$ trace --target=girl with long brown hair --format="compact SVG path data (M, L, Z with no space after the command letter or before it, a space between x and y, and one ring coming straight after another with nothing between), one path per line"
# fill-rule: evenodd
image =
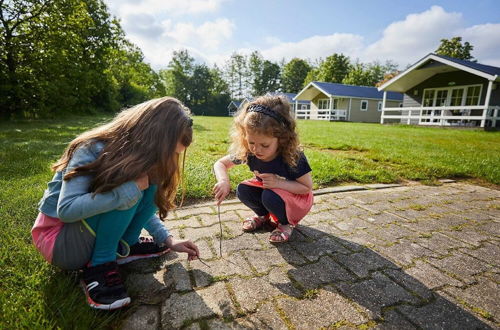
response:
M271 243L279 243L288 241L294 227L311 209L313 202L311 169L305 155L301 150L296 130L296 123L291 114L290 105L284 96L261 96L252 101L236 114L232 131L232 144L230 148L230 154L218 160L214 165L214 169L217 180L213 190L219 205L229 193L231 188L227 172L233 165L246 163L254 174L254 179L244 181L237 186L237 196L246 205L256 213L243 221L243 231L250 232L262 227L268 223L276 227L269 239Z
M66 270L82 270L82 283L90 306L99 309L114 309L127 305L130 301L118 271L118 265L137 259L162 255L169 250L188 253L188 259L195 259L199 254L198 248L189 240L174 240L160 221L165 219L169 210L173 208L177 190L182 175L180 170L184 160L186 148L191 144L193 132L189 109L170 96L151 100L122 111L110 122L82 134L73 140L52 168L55 173L39 204L39 214L32 231L33 242L48 262ZM139 238L142 228L147 228L155 240Z

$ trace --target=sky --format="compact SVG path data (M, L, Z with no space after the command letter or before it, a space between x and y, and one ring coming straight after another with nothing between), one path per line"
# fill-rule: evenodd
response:
M266 59L278 62L283 59L287 62L296 56L314 62L335 53L342 53L352 60L367 63L378 61L382 64L389 60L399 65L402 70L438 48L441 39L462 36L462 42L468 41L474 47L472 54L479 63L500 67L500 0L445 0L441 1L415 0L312 0L306 1L288 0L104 0L113 15L119 19L128 39L141 48L148 63L156 70L166 68L175 50L187 49L198 62L214 65L223 66L232 53L249 54L257 49Z

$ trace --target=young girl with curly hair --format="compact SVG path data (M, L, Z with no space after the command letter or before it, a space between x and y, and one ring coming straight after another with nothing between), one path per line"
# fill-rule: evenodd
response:
M184 161L186 148L191 144L193 131L189 110L176 99L168 96L143 103L121 112L110 122L82 134L73 140L52 168L55 173L39 204L39 214L32 230L33 243L47 261L64 270L82 270L82 283L89 305L94 308L107 310L119 308L131 303L118 270L118 265L137 259L165 254L169 249L187 253L190 260L199 256L198 248L190 240L174 240L155 214L159 208L159 218L165 219L169 210L173 208L177 189L181 179L180 166ZM143 227L153 235L154 240L139 238Z
M251 102L237 113L235 117L232 132L232 143L230 149L230 154L223 157L214 164L214 169L217 180L213 190L219 205L228 194L231 188L227 171L236 164L247 164L254 175L253 179L245 180L237 186L237 196L244 204L254 211L255 215L243 221L243 231L250 232L258 229L268 222L276 226L269 239L273 243L287 242L294 227L311 209L313 202L311 169L306 157L300 148L295 121L291 114L290 105L284 96L261 96Z

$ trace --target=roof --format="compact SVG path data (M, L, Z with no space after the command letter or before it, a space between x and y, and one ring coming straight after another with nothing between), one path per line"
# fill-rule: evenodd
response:
M311 87L315 87L328 96L337 97L342 97L374 99L383 99L383 92L379 91L376 87L363 86L347 85L343 84L313 81L306 86L302 91L298 93L295 99L313 99L318 93L306 93ZM387 92L387 99L401 101L403 100L403 94L394 92Z
M232 104L237 108L239 108L240 104L241 106L241 101L232 100L229 104L228 107L228 109L231 105Z
M500 77L500 67L491 66L482 64L475 62L464 60L454 58L446 56L436 54L432 54L438 57L442 58L467 67L492 75L499 75Z
M430 53L401 73L383 84L377 89L381 90L401 92L403 93L426 80L437 74L456 71L464 71L481 77L491 81L500 80L500 68L473 62Z

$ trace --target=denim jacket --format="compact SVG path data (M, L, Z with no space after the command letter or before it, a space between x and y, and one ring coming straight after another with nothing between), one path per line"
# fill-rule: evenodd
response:
M66 168L55 173L39 203L39 211L51 217L58 218L63 222L68 223L75 222L102 213L108 212L117 209L122 210L127 209L136 204L142 195L142 191L138 187L134 181L126 182L110 191L103 193L94 194L89 191L90 184L92 179L92 175L84 175L75 177L69 180L63 180L64 175L69 171L75 168L95 161L104 148L104 143L100 141L87 144L76 149ZM163 243L169 235L168 231L164 226L158 216L154 215L145 226L146 230L153 236L156 242Z

